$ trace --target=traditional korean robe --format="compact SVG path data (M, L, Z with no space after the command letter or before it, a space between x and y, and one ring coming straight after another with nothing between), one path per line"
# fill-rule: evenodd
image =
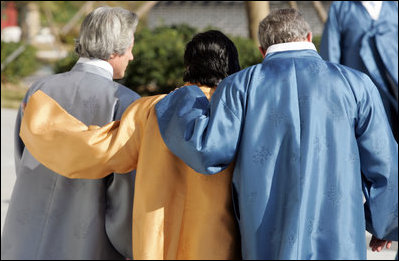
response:
M365 228L380 239L398 240L398 147L390 129L378 91L368 76L347 67L322 60L311 43L284 43L281 51L268 53L262 63L245 69L226 78L220 83L209 103L197 86L187 86L170 93L156 105L159 126L163 139L170 150L199 173L212 174L225 168L232 160L236 161L233 177L234 204L240 228L243 258L268 260L289 259L366 259L366 247ZM363 188L366 201L363 206Z
M397 1L383 1L378 18L375 21L360 1L336 1L331 4L328 19L325 25L321 41L320 54L323 58L332 62L339 63L361 71L367 74L378 88L396 140L398 140L399 123L398 104L398 5Z
M238 228L233 211L231 192L232 166L212 177L198 174L168 150L161 137L155 112L155 105L164 95L141 98L132 104L125 112L120 122L112 122L101 128L97 126L87 126L66 112L58 103L42 92L37 92L31 98L26 108L21 127L21 136L30 152L43 164L67 177L95 179L102 178L112 171L123 173L136 168L136 177L133 213L133 257L138 260L147 259L155 260L164 259L228 260L241 258L241 252ZM202 86L202 90L209 98L214 89ZM64 154L56 154L60 147Z
M131 243L131 217L133 200L134 178L134 173L119 175L112 174L102 179L94 180L73 180L58 175L38 162L30 153L19 136L21 121L23 117L23 109L32 95L38 91L42 91L57 101L67 111L86 124L92 124L103 125L109 122L120 118L124 111L139 95L112 80L112 72L95 65L78 62L70 72L53 75L40 80L32 85L28 91L19 110L16 122L15 133L15 151L16 179L4 226L1 243L1 259L124 259L132 256ZM52 156L63 154L60 147L52 152L42 150ZM51 115L46 115L50 121L57 120ZM39 110L35 112L38 117L43 117Z

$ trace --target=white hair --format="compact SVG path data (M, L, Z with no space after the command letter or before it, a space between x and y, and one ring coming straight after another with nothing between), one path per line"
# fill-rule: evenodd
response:
M138 23L138 18L136 14L120 7L114 7L114 8L105 6L97 8L87 15L81 26L79 38L75 41L75 51L80 57L95 58L104 60L108 60L112 54L116 54L123 55L132 42L135 30Z

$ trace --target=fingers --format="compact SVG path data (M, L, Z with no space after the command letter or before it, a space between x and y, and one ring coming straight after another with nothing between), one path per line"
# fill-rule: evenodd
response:
M388 250L391 246L392 244L392 241L380 240L381 239L372 238L369 245L374 253L375 251L379 252L382 251L385 245Z

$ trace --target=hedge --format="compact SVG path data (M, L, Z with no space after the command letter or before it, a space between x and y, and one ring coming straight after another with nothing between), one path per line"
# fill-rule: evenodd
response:
M23 77L29 76L37 70L40 66L40 62L36 58L36 48L28 44L25 49L18 57L8 64L5 68L1 73L1 82L8 82L15 83L19 81ZM8 43L1 41L1 63L3 63L7 57L13 53L17 49L23 44L21 43L16 43L10 42Z

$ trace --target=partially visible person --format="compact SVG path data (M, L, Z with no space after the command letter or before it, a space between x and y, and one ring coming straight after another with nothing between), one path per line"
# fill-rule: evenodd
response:
M37 92L31 98L26 108L20 135L30 152L41 162L58 173L67 177L94 179L103 178L113 171L122 172L137 169L135 195L133 210L133 258L139 260L143 259L228 260L241 258L240 240L238 226L234 215L231 194L231 182L233 165L215 176L204 176L197 173L168 150L160 134L154 106L166 95L151 96L139 99L127 108L120 121L110 123L103 127L91 126L78 120L64 110L63 105L42 92ZM187 44L184 57L185 70L183 79L187 85L198 84L205 100L210 99L218 83L227 76L239 71L238 53L232 41L219 31L211 30L197 35ZM36 111L38 107L44 108L39 116ZM63 153L56 153L61 146Z
M336 1L331 4L329 11L328 19L324 27L321 43L320 52L322 58L332 62L339 63L361 71L367 74L376 86L380 94L393 132L397 142L398 140L399 125L398 104L398 1Z
M331 4L328 19L324 27L321 43L320 54L323 58L329 61L342 64L366 73L377 87L381 96L395 139L398 141L398 133L399 129L398 122L398 24L398 5L397 1L336 1ZM373 251L378 251L384 243L373 236L370 242Z
M156 109L160 131L165 143L172 152L199 173L211 174L221 171L234 160L233 189L234 203L240 226L243 259L281 260L298 259L314 260L367 259L365 228L383 244L398 239L398 145L394 138L377 88L366 74L343 65L324 61L317 52L312 42L312 34L308 24L296 9L280 9L271 12L259 25L260 50L264 57L263 62L245 69L226 78L220 83L209 103L197 86L187 86L174 91L157 103ZM366 200L363 205L363 194Z
M109 172L107 177L97 180L73 180L57 175L34 158L19 137L21 122L24 116L24 108L34 93L43 92L63 106L65 110L86 124L103 125L120 118L124 111L139 95L112 80L122 78L129 61L133 60L132 50L134 43L134 34L138 21L137 15L123 8L99 7L86 16L82 24L75 50L80 57L71 71L46 77L34 83L28 91L19 109L15 129L15 163L17 176L6 218L1 243L1 259L35 259L39 260L52 259L123 259L132 257L131 241L132 213L134 178L134 172L124 175L117 175ZM41 104L32 111L37 117L43 117L46 110L45 104ZM52 155L68 155L60 146L57 150L50 152L43 148L43 152ZM57 118L50 114L45 116L52 122L57 122Z

